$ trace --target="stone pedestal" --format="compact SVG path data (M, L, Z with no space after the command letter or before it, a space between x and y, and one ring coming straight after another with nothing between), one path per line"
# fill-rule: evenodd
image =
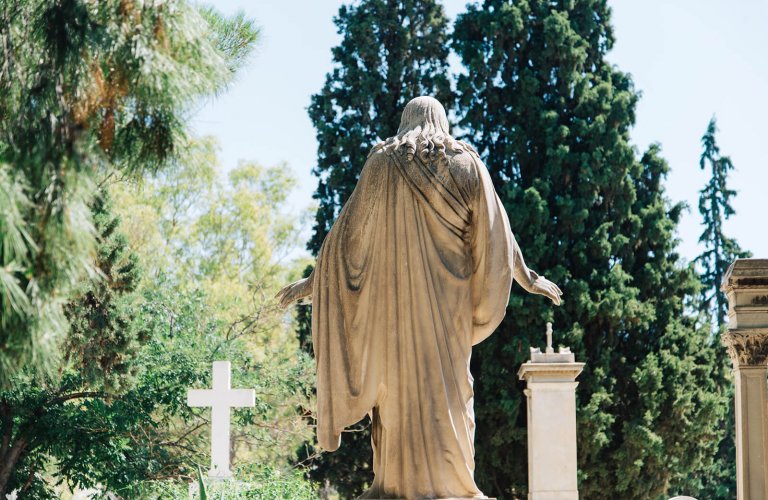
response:
M518 373L521 380L526 380L528 448L528 499L533 500L578 500L577 473L576 408L575 391L578 384L575 380L583 368L584 363L576 363L573 355L568 349L562 349L556 354L551 347L551 329L548 324L548 352L542 353L537 349L532 349L531 360L523 364Z
M730 267L723 280L722 289L727 295L729 303L729 328L722 336L722 342L727 348L733 363L735 394L737 493L737 500L768 500L768 386L766 382L768 374L768 259L738 259Z

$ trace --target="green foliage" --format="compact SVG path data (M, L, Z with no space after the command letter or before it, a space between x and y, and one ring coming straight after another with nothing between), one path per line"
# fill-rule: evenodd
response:
M397 132L401 111L409 100L420 95L433 95L445 102L451 102L452 96L448 75L448 21L440 4L434 0L364 0L352 5L343 5L334 20L342 39L340 45L332 49L334 68L327 76L322 90L313 96L309 110L310 118L317 131L318 149L317 164L312 173L320 179L314 197L319 201L312 238L306 246L316 255L335 218L353 190L371 146ZM304 453L312 462L311 477L321 481L331 477L334 485L344 497L359 493L372 478L369 424L363 424L356 432L345 433L341 449L332 454L324 454L312 460L316 450L310 446ZM311 345L308 306L299 306L299 336L302 346L309 349Z
M204 477L199 463L197 468L198 476L198 488L200 500L207 500L208 497L206 485L203 478Z
M289 498L293 500L312 500L317 498L316 486L302 477L301 472L294 470L283 470L262 466L239 467L235 472L235 476L239 479L234 481L208 481L201 478L198 483L198 490L190 496L186 487L171 483L155 483L141 492L141 498L162 499L168 498L179 499L198 499L203 500L207 498L227 500L243 499L276 500L281 500Z
M133 293L139 285L140 273L137 255L127 250L127 239L119 230L120 218L114 215L111 198L108 192L102 190L93 201L93 218L98 239L96 262L99 278L81 283L77 300L70 302L64 309L71 329L64 342L65 361L68 369L78 372L89 385L113 391L131 383L132 368L131 364L141 342L145 341L146 332L137 331L135 321L136 298Z
M208 410L186 407L187 388L209 386L212 359L230 359L235 367L234 384L257 389L257 407L236 412L232 422L238 459L285 466L309 435L303 413L308 406L313 377L309 357L299 352L283 315L271 301L279 286L295 274L279 259L296 242L297 219L280 214L288 190L295 182L284 166L267 169L247 162L232 171L226 184L220 181L213 141L186 141L165 169L145 181L113 184L116 208L105 190L89 198L95 246L92 279L72 283L69 303L62 307L69 334L63 339L66 355L59 366L60 376L40 379L28 370L16 374L9 389L0 392L0 434L5 444L0 450L0 493L17 489L32 497L52 496L67 488L101 487L129 496L141 493L145 481L173 479L191 480L195 465L208 460ZM5 176L3 201L11 207L0 222L5 226L20 220L21 209L29 202L20 183ZM25 242L24 224L17 224L18 232L9 234L9 243ZM139 283L137 260L145 270L144 282Z
M69 487L90 488L99 486L124 496L135 496L149 486L141 482L174 479L192 480L197 464L208 462L210 410L187 407L186 392L190 387L210 387L211 362L216 359L230 359L233 366L233 386L256 388L256 407L233 412L233 437L239 459L263 463L286 464L300 442L307 438L308 430L296 408L305 406L313 383L311 361L306 355L291 359L279 354L268 356L262 361L254 361L244 339L227 339L228 322L218 317L201 291L179 292L168 282L158 281L147 291L135 322L150 338L141 348L134 361L136 379L130 388L119 394L88 390L83 374L74 370L67 372L55 388L41 387L31 381L17 384L17 389L0 393L0 399L12 420L13 442L24 440L27 444L9 483L9 492L18 487L25 494L53 494L55 484L45 480L43 467L49 463L56 471L55 478Z
M191 480L197 464L207 460L209 411L186 407L186 389L210 385L211 360L229 358L235 367L234 384L257 388L257 407L236 412L233 418L237 458L285 466L308 432L303 413L309 405L312 374L308 356L298 353L285 316L269 301L281 283L296 273L279 259L295 242L297 220L280 214L287 189L294 182L284 167L268 169L252 164L241 164L223 184L215 168L215 146L207 140L204 148L187 136L186 122L199 100L224 90L253 47L258 31L242 14L225 19L209 8L199 9L181 0L153 3L114 0L10 1L0 4L0 209L0 497L12 490L33 498L56 496L69 488L101 487L127 497L139 495L147 480ZM110 184L116 179L133 183L131 189ZM138 260L146 272L140 282ZM107 191L116 194L115 208Z
M201 98L218 92L231 81L234 72L252 47L257 32L242 16L227 20L206 9L203 16L183 0L176 0L159 4L116 0L94 2L82 0L43 1L10 0L0 3L0 35L3 65L0 69L0 192L3 214L0 218L0 283L0 387L8 388L12 375L24 366L49 375L56 371L59 346L69 327L64 308L84 278L95 278L99 271L92 266L97 237L89 209L97 182L114 172L136 176L162 168L186 146L186 119L191 107Z
M299 244L299 236L306 214L287 214L283 211L288 194L296 182L286 165L267 167L243 161L223 178L216 154L216 144L210 137L193 141L180 160L164 171L136 185L116 184L113 190L120 205L125 229L139 258L149 269L150 280L162 274L182 289L200 289L205 292L209 305L231 324L230 336L247 336L255 357L264 357L268 347L283 346L289 353L296 345L296 340L286 327L284 315L272 298L283 284L296 277L302 267L302 263L293 264L286 259L289 252Z
M705 187L700 192L699 211L703 218L704 229L699 240L705 249L695 262L699 267L700 291L693 303L701 315L702 328L708 329L713 339L717 338L726 325L728 306L727 298L720 288L723 277L729 266L735 259L749 257L751 253L741 249L736 240L726 236L723 231L723 222L735 213L730 203L736 192L727 187L727 176L734 167L729 157L721 155L715 136L717 131L716 121L713 116L701 141L703 149L699 164L702 170L709 168L711 176ZM725 419L721 423L725 433L718 446L713 463L691 479L700 485L700 496L704 498L732 498L736 495L735 438L735 419L733 401L733 385L730 368L730 360L721 349L714 373L729 402Z
M63 308L70 327L65 346L66 354L60 376L39 381L31 367L14 375L11 391L0 391L0 433L4 445L0 450L0 492L4 492L12 475L29 474L27 490L36 491L44 486L33 480L45 463L44 453L53 456L71 451L70 446L97 447L104 452L113 448L113 443L104 442L102 432L89 433L84 430L99 424L93 422L99 418L98 404L94 407L91 399L102 400L112 398L116 391L124 390L132 383L135 366L133 362L143 335L133 324L137 314L135 290L138 284L139 272L135 255L127 251L125 237L118 231L119 221L112 211L109 194L102 190L95 198L91 207L98 239L98 249L94 267L100 273L98 278L80 284L77 298ZM62 429L62 422L67 422L68 426ZM83 400L82 405L72 404Z
M139 326L138 264L117 229L119 222L102 187L112 177L140 178L177 160L188 145L186 122L193 104L224 89L252 47L257 31L241 16L226 20L209 10L200 11L181 0L152 4L118 0L103 1L65 0L55 2L10 0L0 4L1 61L0 79L0 301L0 498L12 486L33 497L47 496L46 468L53 467L57 479L73 485L102 484L121 489L137 478L148 477L175 460L162 454L163 446L136 445L153 427L164 412L175 412L159 399L170 391L152 392L142 377L142 342L159 334Z
M256 389L256 407L234 412L233 433L237 462L272 464L284 470L311 431L305 419L314 380L310 356L299 351L283 314L271 300L279 286L296 273L280 261L282 251L297 244L297 218L280 215L288 191L295 181L284 166L267 169L247 162L231 172L226 183L221 181L213 140L195 141L168 169L140 183L118 183L111 186L122 221L106 210L112 203L98 203L97 208L105 212L94 217L103 233L98 254L108 261L97 264L106 278L93 283L71 307L69 386L44 389L37 408L56 417L33 422L18 413L16 429L24 428L41 438L23 454L10 483L15 488L47 466L69 487L101 487L125 496L140 496L164 485L175 488L168 480L192 481L196 464L208 463L210 410L186 407L186 389L210 386L211 361L225 358L233 363L233 385ZM139 300L127 296L125 273L137 259L121 247L130 245L146 270ZM115 361L111 358L113 338L133 332L139 348L120 347ZM52 483L41 476L24 491L51 491ZM86 364L85 359L99 361L105 356L117 370ZM32 403L22 398L7 401L16 412ZM53 424L72 426L73 433L61 433ZM103 383L99 375L122 385ZM63 396L68 404L54 403ZM130 306L126 315L122 303Z
M697 482L688 478L708 468L723 434L722 426L727 400L712 369L720 359L707 331L686 315L685 299L698 291L697 277L679 261L674 232L684 206L668 204L662 184L669 169L654 144L638 159L628 141L638 97L630 78L604 59L614 40L606 0L568 2L488 0L459 16L454 31L454 47L467 69L458 82L460 128L485 159L527 261L564 289L564 305L554 310L543 298L512 293L507 316L497 332L474 350L472 368L476 383L475 403L477 419L476 456L478 482L487 492L506 498L523 497L526 487L526 417L522 383L511 383L518 366L527 359L530 346L541 345L544 322L553 319L558 342L570 346L587 366L580 377L578 414L580 491L585 498L662 498L672 483L688 494L696 494Z
M735 259L748 257L752 254L741 249L736 240L725 235L723 229L724 221L736 213L731 205L731 200L737 193L727 187L727 175L734 167L730 157L721 155L715 136L717 131L716 121L714 117L710 120L706 131L701 140L704 149L700 158L700 167L703 171L709 168L711 177L706 185L700 192L699 211L703 218L704 229L698 241L706 248L696 260L702 266L701 279L703 287L701 294L703 306L713 311L714 318L719 328L725 326L728 309L727 297L720 289L723 277L729 266Z

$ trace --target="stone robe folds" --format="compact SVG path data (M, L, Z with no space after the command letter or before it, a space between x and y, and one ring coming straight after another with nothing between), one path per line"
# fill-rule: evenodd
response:
M364 498L483 497L474 481L474 441L473 382L469 367L472 346L490 335L505 315L513 274L514 239L503 207L493 188L487 169L471 149L448 156L448 165L424 164L418 157L409 161L403 152L385 147L372 151L354 191L323 244L314 273L313 290L312 333L317 366L318 436L320 447L331 451L339 448L341 431L370 414L373 421L374 483Z

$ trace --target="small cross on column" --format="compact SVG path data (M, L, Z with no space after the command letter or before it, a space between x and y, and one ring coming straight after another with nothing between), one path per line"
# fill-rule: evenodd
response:
M552 327L552 323L547 321L546 326L546 347L545 354L553 354L554 352L552 341L552 336L553 332Z
M230 379L231 369L229 361L213 361L213 389L190 389L188 393L187 404L193 407L211 407L211 469L208 477L220 479L230 478L232 474L229 468L230 446L230 408L237 407L253 407L255 403L255 391L251 389L231 389Z

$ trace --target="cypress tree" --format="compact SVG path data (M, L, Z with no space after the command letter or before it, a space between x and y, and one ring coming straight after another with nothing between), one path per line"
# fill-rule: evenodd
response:
M728 173L735 168L730 158L722 155L716 141L717 124L714 116L701 139L703 150L699 164L701 170L710 170L710 179L700 192L699 209L705 227L698 242L704 245L704 252L695 259L700 267L699 276L702 288L694 305L703 318L704 328L710 328L713 342L719 337L719 333L725 328L728 308L727 298L720 288L722 278L730 264L737 258L750 257L751 253L741 249L736 240L726 236L723 231L723 222L735 213L730 203L736 192L727 187ZM701 474L702 489L700 495L704 498L734 498L736 494L735 439L735 409L732 403L728 405L726 417L721 423L724 430L724 436L719 445L713 466ZM715 371L722 391L726 394L729 401L733 402L733 385L730 373L731 361L721 348L720 365Z
M68 369L77 372L85 384L113 391L119 391L130 384L134 370L132 363L140 344L146 341L145 333L138 329L135 321L137 307L135 294L140 278L140 268L137 255L129 251L127 238L119 231L120 218L114 214L114 207L108 191L102 189L94 199L92 206L93 219L98 243L95 263L100 272L100 279L81 284L82 292L64 308L70 327L64 346L65 360Z
M578 390L578 419L580 491L585 498L658 499L672 487L691 495L698 488L689 475L706 468L723 433L717 428L726 404L709 369L717 360L707 332L685 315L685 298L697 293L697 278L679 262L674 234L683 206L667 202L662 185L669 169L655 144L638 158L628 141L638 98L630 77L604 59L614 42L607 0L527 1L488 0L470 6L456 21L453 46L466 67L457 84L460 127L485 160L528 264L564 289L564 306L554 309L542 298L513 292L505 320L493 336L475 348L472 363L477 421L476 478L487 493L506 498L522 498L526 489L526 414L522 383L514 381L516 370L529 358L529 347L543 344L543 323L554 320L556 341L571 348L586 365Z
M701 140L703 150L699 163L701 170L709 170L711 175L708 182L700 192L698 209L703 219L704 230L699 239L699 243L703 244L705 249L697 260L703 269L701 275L702 288L701 295L703 306L712 312L718 328L722 328L726 322L728 307L727 299L720 289L722 279L727 269L736 258L749 257L749 253L742 250L735 239L727 237L723 230L724 221L735 213L730 200L736 195L735 191L727 187L728 173L735 168L730 157L721 155L715 136L717 131L716 120L714 116L708 124L707 129Z
M332 49L334 68L327 76L323 89L312 97L309 114L316 131L318 144L317 163L312 173L320 179L314 197L319 203L312 236L307 247L315 256L343 205L353 190L371 147L380 141L395 134L399 125L400 113L407 102L414 97L426 94L432 95L447 104L451 102L447 57L449 52L448 21L440 4L434 0L364 0L353 5L343 5L334 20L342 39L340 45ZM351 496L361 491L372 479L370 437L367 425L363 424L358 431L345 433L340 450L313 460L312 476L321 481L329 480L343 496ZM299 336L302 346L311 350L308 306L299 306ZM312 456L314 450L310 447L301 453Z

